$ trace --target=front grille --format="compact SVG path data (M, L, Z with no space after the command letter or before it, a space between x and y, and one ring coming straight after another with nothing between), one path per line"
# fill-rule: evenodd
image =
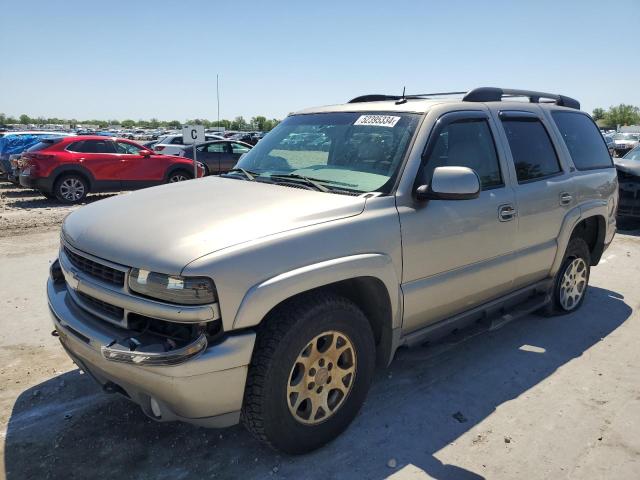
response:
M110 304L85 294L81 292L77 292L77 294L84 302L97 311L106 315L111 318L115 320L121 321L124 316L124 309Z
M72 251L68 248L64 247L65 254L73 265L84 273L104 281L120 287L124 286L125 273L121 271L88 259Z

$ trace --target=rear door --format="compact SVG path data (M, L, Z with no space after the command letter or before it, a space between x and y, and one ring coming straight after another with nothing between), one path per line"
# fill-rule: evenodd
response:
M504 108L497 112L510 159L517 183L515 188L516 196L518 226L515 244L517 259L514 288L524 286L547 277L553 262L557 249L557 239L567 211L575 205L575 194L569 166L562 162L558 147L554 142L552 134L553 130L539 107L533 106L524 110L511 110Z
M218 174L222 172L221 167L229 162L227 158L230 154L230 150L226 142L216 142L203 145L197 146L198 154L197 160L205 164L210 174Z
M231 142L230 146L232 153L231 158L231 162L226 170L233 168L240 158L243 155L249 152L251 148L246 145L239 143L235 142Z
M96 186L100 189L119 189L120 156L116 153L114 142L108 139L100 140L89 139L85 140L79 140L68 145L65 150L69 153L68 159L74 163L76 162L89 170L96 182Z

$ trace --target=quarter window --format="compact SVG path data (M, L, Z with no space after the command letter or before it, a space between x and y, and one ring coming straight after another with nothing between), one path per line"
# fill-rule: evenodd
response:
M557 155L547 132L541 121L536 118L523 117L504 118L502 122L509 144L516 170L518 183L549 177L561 172Z
M553 111L552 116L566 144L573 162L577 169L583 170L612 167L612 162L606 144L603 140L602 136L596 126L590 118L583 114L563 111Z
M422 179L426 183L430 182L435 168L442 166L462 166L471 168L477 173L481 180L482 189L494 188L503 185L496 149L489 125L485 119L476 118L453 121L442 128L434 145L428 151Z

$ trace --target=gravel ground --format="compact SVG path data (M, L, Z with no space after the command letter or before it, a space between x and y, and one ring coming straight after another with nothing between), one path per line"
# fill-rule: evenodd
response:
M548 319L530 315L487 333L451 338L437 346L400 351L389 369L379 372L361 414L342 436L321 450L299 458L280 455L256 443L241 427L213 431L178 423L162 424L148 420L136 406L119 396L103 394L86 375L81 374L63 352L57 340L52 337L43 283L58 247L58 224L72 208L60 207L28 191L2 186L2 225L0 239L0 284L4 290L0 302L0 479L120 477L133 478L278 478L469 479L492 478L562 479L567 478L640 479L640 403L640 288L640 230L618 235L599 266L592 271L590 292L581 310L570 315Z

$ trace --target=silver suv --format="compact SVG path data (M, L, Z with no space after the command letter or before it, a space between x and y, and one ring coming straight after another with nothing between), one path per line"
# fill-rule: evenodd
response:
M614 237L618 179L603 139L592 120L571 97L538 92L479 87L457 100L420 96L367 95L343 105L315 108L292 114L252 149L229 174L154 188L97 202L69 214L63 225L59 258L52 266L47 288L50 309L60 341L73 360L108 392L118 392L139 404L147 415L159 421L177 420L221 428L241 421L257 438L286 453L309 452L334 438L350 424L364 401L376 367L389 365L397 348L430 342L468 325L488 325L534 311L549 315L573 312L584 302L590 272Z

